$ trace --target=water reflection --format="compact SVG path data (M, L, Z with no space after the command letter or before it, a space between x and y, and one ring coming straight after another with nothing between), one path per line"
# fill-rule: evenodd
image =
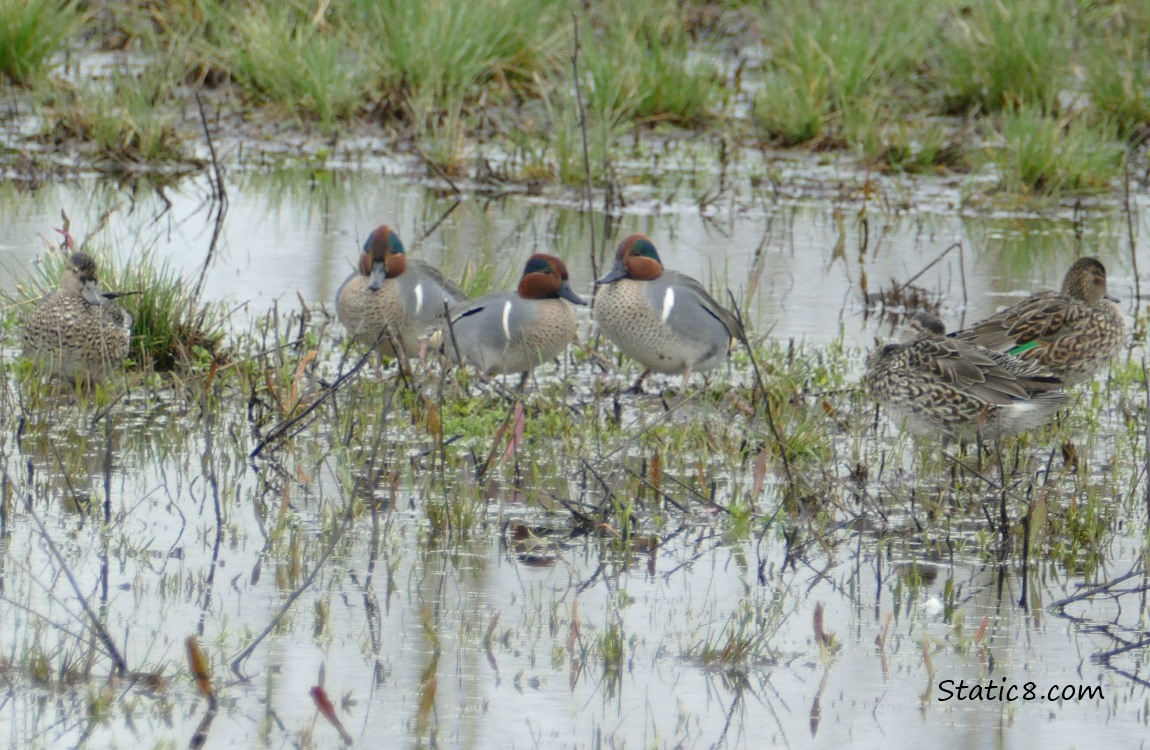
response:
M941 682L1102 684L1115 697L1124 685L1101 668L1086 668L1062 621L1042 616L1042 605L1074 592L1076 583L1042 560L1030 572L1028 610L1019 609L1023 586L1015 570L977 564L972 536L956 536L926 550L895 537L884 547L864 532L844 535L825 556L819 547L797 552L768 538L728 536L701 517L629 555L621 554L609 529L562 537L554 525L510 494L487 507L489 526L506 529L507 545L481 534L462 541L438 535L424 518L435 488L402 490L417 499L381 507L351 525L316 580L242 669L248 682L234 682L220 661L213 666L223 714L212 724L209 740L254 745L305 733L321 746L338 741L333 727L313 722L312 687L322 683L356 741L406 737L411 746L494 747L623 747L655 734L671 745L754 747L815 741L828 746L893 742L958 746L1005 746L1010 735L1054 743L1105 734L1116 739L1140 737L1139 701L1044 704L941 701ZM103 606L130 664L166 663L171 685L138 709L132 734L176 742L191 737L205 710L182 671L182 639L196 630L215 653L234 653L281 607L309 570L293 566L294 548L308 561L331 535L320 528L342 504L339 467L312 464L310 442L281 458L299 495L266 497L269 488L221 455L207 456L223 492L226 539L217 547L212 494L200 457L210 450L206 438L191 441L192 457L168 457L146 472L117 472L116 506L131 509L124 532L81 529L66 517L55 521L56 532L87 548L69 559L84 591L106 576ZM45 591L22 589L63 575L24 521L8 544L3 573L5 597L42 603ZM88 731L94 744L110 744L125 736L118 722L47 727L15 720L10 708L0 714L11 736L69 743ZM701 643L722 650L746 616L752 637L769 628L761 655L711 665L699 657ZM266 545L269 520L291 522L286 557ZM52 606L37 606L54 621L68 621L68 591L53 586ZM818 606L833 648L817 647L811 622ZM928 595L944 600L952 615L943 621L921 607ZM1136 540L1113 555L1128 562L1138 553ZM186 555L163 554L182 534ZM179 514L165 504L164 490L178 494ZM179 710L157 713L153 701L174 702ZM259 575L268 554L278 574ZM546 550L548 565L535 564L537 550ZM116 443L113 451L132 454L132 446ZM552 542L527 548L525 538Z

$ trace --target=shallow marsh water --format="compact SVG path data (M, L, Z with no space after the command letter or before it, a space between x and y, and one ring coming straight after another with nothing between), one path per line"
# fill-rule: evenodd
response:
M600 501L579 459L601 460L618 446L542 446L540 462L518 471L505 464L483 484L462 472L435 479L432 440L397 405L376 430L396 447L377 486L367 489L370 446L343 446L320 429L304 432L271 461L246 460L257 441L242 412L204 423L195 394L137 384L96 429L95 410L57 396L42 418L19 423L19 386L11 374L3 380L5 491L15 498L3 557L0 656L11 666L0 732L12 746L186 746L207 709L187 673L183 639L196 633L212 659L222 707L207 735L210 745L332 747L339 735L316 714L308 689L322 680L356 744L458 747L687 747L840 746L1025 747L1138 746L1147 735L1150 705L1139 649L1097 664L1093 655L1142 636L1146 597L1075 602L1063 617L1045 607L1091 583L1127 572L1146 539L1145 399L1139 386L1119 395L1083 388L1096 416L1067 418L1085 467L1077 477L1042 468L1057 441L1025 441L1033 485L1066 524L1089 512L1104 518L1107 536L1091 559L1070 563L1053 552L1031 560L1025 598L1019 565L995 566L982 509L961 505L973 498L995 508L988 489L951 497L927 471L931 459L840 392L826 399L858 411L844 426L833 424L829 533L796 531L811 508L780 510L779 478L768 480L749 531L730 530L714 507L694 500L715 473L714 500L724 507L754 482L746 462L709 456L697 479L675 464L691 491L670 490L690 511L644 513L636 529L660 545L621 547L606 530L576 530L556 498ZM833 368L857 378L864 349L891 330L878 315L864 316L861 277L871 292L919 272L957 240L961 245L915 283L939 296L949 326L986 315L1025 291L1053 287L1076 254L1093 253L1107 264L1112 290L1134 316L1136 283L1149 284L1146 220L1138 217L1140 280L1136 280L1124 215L1115 209L1037 218L964 211L956 188L936 184L911 203L909 187L892 181L865 208L852 172L837 193L783 195L748 189L701 214L688 190L658 194L620 210L614 237L641 230L653 236L666 264L734 292L755 334L811 352L846 347ZM396 226L412 254L431 260L457 279L494 266L494 285L511 285L530 252L555 252L568 260L576 289L591 291L590 235L580 213L535 196L469 197L448 213L454 199L400 177L364 171L292 171L234 177L221 241L205 278L205 298L229 304L233 331L244 332L274 304L284 313L329 302L370 229L383 221ZM27 271L65 207L78 239L114 202L120 205L99 237L123 257L144 246L196 278L213 234L207 181L187 180L159 194L84 180L27 190L0 187L0 287L10 290ZM27 495L132 668L162 668L168 683L151 691L129 681L34 682L25 655L40 654L51 671L88 653L76 596L22 501ZM939 701L944 680L974 683L1102 686L1104 697L1080 701ZM243 668L242 683L226 667L306 577L354 496L378 498L382 509L352 518L315 580ZM481 519L463 539L429 520L432 505L457 492ZM699 649L759 634L747 658L707 666ZM627 402L624 432L661 419L657 396ZM683 419L708 423L722 437L729 404L703 401ZM107 529L71 506L76 498L110 502L117 522ZM851 483L850 470L859 462L884 470L866 486ZM378 409L385 388L362 372L364 401ZM812 626L817 605L834 642L823 650ZM933 596L947 608L946 619L925 605ZM8 336L2 357L14 360L17 342ZM922 516L946 517L918 534ZM618 441L646 457L651 446ZM608 640L622 656L608 664ZM1143 342L1128 357L1144 362Z
M939 296L947 324L956 328L964 318L976 319L1035 289L1057 287L1068 264L1080 254L1096 254L1107 266L1111 290L1133 312L1135 283L1124 214L1114 209L1039 218L960 209L957 189L935 188L913 202L903 195L912 188L892 180L883 198L864 203L859 190L842 188L841 195L777 196L764 189L748 189L702 214L687 190L635 201L617 212L614 240L636 230L651 234L667 266L696 275L725 300L728 287L742 304L750 297L748 317L756 334L824 343L842 334L848 344L868 343L875 319L864 316L861 281L865 273L871 293L908 281L957 241L963 245L914 282ZM495 284L513 286L527 255L554 251L567 261L575 288L591 293L590 234L581 213L532 196L472 197L450 211L454 198L381 173L299 170L238 177L232 187L222 237L206 278L205 299L249 304L247 315L260 315L275 301L283 310L299 306L297 294L309 303L328 302L351 269L365 236L381 222L393 225L413 255L439 264L451 276L462 279L484 265L496 268ZM31 192L15 187L0 188L0 207L9 228L0 244L0 289L11 289L45 247L40 235L54 236L61 207L69 211L78 241L113 206L107 227L94 238L127 257L145 247L194 278L199 274L213 235L208 179L188 180L164 189L164 197L147 187L122 192L109 183L92 180L43 186ZM597 269L609 263L615 242L604 252L602 218L596 214ZM1145 211L1137 214L1135 232L1147 235Z

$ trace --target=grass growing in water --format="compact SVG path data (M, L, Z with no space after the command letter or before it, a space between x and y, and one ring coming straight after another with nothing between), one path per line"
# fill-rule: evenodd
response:
M701 122L709 113L709 105L718 95L717 76L704 55L692 62L683 9L668 0L611 0L596 5L591 28L585 29L582 38L584 49L580 63L587 109L604 122L670 120L681 123Z
M93 145L98 160L110 160L115 167L122 168L130 164L145 167L189 160L181 136L176 132L171 80L159 66L150 66L139 74L116 72L105 82L84 84L78 90L62 92L54 111L50 129L54 134L78 138Z
M561 63L567 44L567 6L555 0L435 0L413 4L403 0L350 0L337 19L372 41L367 47L384 101L395 107L405 101L429 97L445 109L453 99L477 97L492 82L522 94L532 91L540 78L550 77Z
M1120 135L1128 139L1135 136L1150 123L1150 36L1141 40L1123 37L1116 39L1096 40L1091 43L1091 52L1085 60L1085 81L1092 105L1102 117L1112 119Z
M943 43L938 52L938 67L934 72L946 112L960 114L976 108L992 113L1009 107L1034 106L1053 112L1069 71L1067 63L1071 39L1065 3L1060 0L1022 0L1010 4L995 0L977 0L965 11L950 10Z
M368 66L362 45L366 40L348 35L340 28L323 25L294 3L276 3L251 9L220 12L234 28L235 39L223 42L223 47L217 50L224 66L247 93L256 100L272 104L295 117L303 115L314 117L322 128L329 129L371 104L375 95L373 78L361 74Z
M1093 124L1081 115L1062 118L1052 116L1035 107L1022 107L1001 114L998 128L1001 144L990 149L990 157L998 169L1004 189L1014 193L1045 196L1106 191L1122 174L1125 153L1115 127L1107 121Z
M77 1L71 0L0 0L0 79L21 85L32 84L47 77L54 57L66 50L67 43L87 18Z
M627 149L690 142L705 129L735 153L764 139L782 146L806 144L822 149L849 149L866 165L916 172L968 166L982 149L976 138L1012 113L1033 109L1058 118L1072 112L1105 131L1133 141L1150 123L1147 70L1150 26L1144 4L1129 0L1079 7L1064 0L978 0L961 8L943 0L865 0L847 3L784 0L765 7L662 0L610 0L573 9L557 0L434 0L424 3L360 0L313 4L296 0L265 7L203 0L144 7L122 1L103 4L99 14L85 14L76 4L39 1L0 5L12 21L0 46L0 77L30 87L35 98L53 107L40 140L56 139L61 132L96 145L87 156L94 162L161 164L188 159L172 126L186 116L191 93L210 90L209 107L255 142L276 143L267 121L286 120L316 136L335 137L348 131L415 154L445 176L491 174L502 180L586 182L582 138L587 137L592 182L617 181ZM75 96L59 93L64 84L46 75L72 35L85 41L83 53L113 50L146 65L143 75L119 74L107 88L86 86ZM1098 189L1105 181L1083 171L1068 179L1004 181L1003 186L1046 197ZM579 80L585 121L572 93ZM578 28L578 65L572 65ZM311 143L326 155L332 145Z
M852 144L862 135L850 127L870 108L874 120L876 103L888 99L897 76L905 77L923 52L930 29L924 21L920 2L906 0L893 4L873 2L816 5L808 0L798 0L773 6L760 17L765 40L774 53L766 71L764 90L756 97L754 115L758 125L783 144L801 143L834 134ZM891 24L888 19L896 15L904 20Z

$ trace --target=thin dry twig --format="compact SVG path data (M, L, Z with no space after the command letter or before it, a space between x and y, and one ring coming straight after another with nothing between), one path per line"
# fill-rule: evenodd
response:
M328 544L314 566L300 586L289 594L280 608L270 620L264 630L231 660L231 670L242 680L247 679L242 671L242 665L254 652L266 637L274 631L296 601L315 581L329 558L339 543L354 517L355 502L348 502L348 507L341 524L337 527Z
M760 400L769 430L777 446L788 484L792 489L796 487L795 479L781 434L771 412L768 395L759 365L753 348L747 336L741 309L733 293L728 289L728 296L731 302L734 314L739 325L738 338L748 353L755 379L755 383L760 395Z
M266 437L254 448L248 457L254 459L269 445L280 440L294 427L306 418L359 372L376 352L376 348L390 332L385 328L370 349L365 353L361 357L349 371L340 375L319 397L298 414L285 420L272 429Z
M420 238L420 242L425 240L438 229L441 225L455 210L461 204L462 200L457 198L439 218L434 223L431 227L426 230Z
M210 153L213 170L213 197L217 207L215 217L212 237L195 286L192 295L193 300L199 300L207 274L223 231L224 219L228 211L229 201L223 176L223 171L211 135L206 114L201 96L197 91L195 95L202 127Z
M576 12L572 10L573 28L573 38L572 63L576 101L578 110L585 174L585 195L587 219L590 229L590 258L593 279L599 277L596 255L596 246L594 220L592 212L593 203L592 192L592 177L589 159L589 152L586 123L586 115L582 97L578 62L580 47L580 42L578 16Z
M936 265L947 255L952 251L956 249L960 249L960 263L961 261L961 255L962 243L955 241L924 267L901 285L895 288L890 294L896 295L907 288L927 271ZM964 272L962 276L963 299L964 305L967 303L967 293Z
M1143 355L1142 366L1143 380L1147 403L1150 404L1150 372L1148 374L1146 357ZM1150 476L1146 476L1146 498L1145 496L1148 522L1150 520ZM1144 438L1147 457L1150 456L1150 430L1144 430Z
M1133 213L1134 209L1130 199L1130 155L1134 152L1130 149L1124 162L1124 178L1123 189L1124 211L1127 227L1128 239L1135 289L1135 307L1133 313L1136 320L1142 300L1140 288L1140 279L1138 265L1137 242L1137 233Z
M1048 606L1052 609L1061 609L1069 604L1092 597L1099 594L1105 593L1116 586L1132 578L1146 575L1144 559L1140 558L1131 570L1124 574L1103 583L1084 589L1078 593L1054 602Z

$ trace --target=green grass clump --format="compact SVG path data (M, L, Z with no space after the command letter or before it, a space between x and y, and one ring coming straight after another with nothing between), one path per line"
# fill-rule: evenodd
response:
M753 112L754 119L758 127L771 139L784 148L817 140L823 136L829 117L829 83L825 75L817 74L812 77L805 76L802 70L787 66L767 73L762 89L756 97Z
M181 138L175 127L176 116L174 108L162 106L173 102L171 80L159 68L149 68L139 74L115 73L105 82L90 83L75 91L63 94L53 110L49 126L49 136L74 137L93 145L97 158L123 165L132 162L151 165L189 160Z
M946 32L938 53L939 66L933 77L941 90L944 112L960 114L977 108L989 113L1022 105L1034 105L1052 112L1057 105L1060 91L1066 83L1071 45L1068 4L1060 0L1023 0L1007 3L996 0L976 0L968 8L954 9L946 20Z
M669 122L684 126L706 121L721 92L720 76L705 56L693 58L686 11L664 0L614 1L596 5L579 18L579 45L577 65L570 64L570 54L538 90L540 106L527 109L527 116L513 119L506 130L522 163L518 167L520 176L531 181L557 179L564 184L581 185L589 179L598 183L608 176L618 142L634 123ZM577 66L581 113L573 77ZM570 48L575 39L567 37L563 42ZM584 158L584 136L586 140L586 162Z
M883 163L889 168L910 173L924 173L944 168L961 169L967 166L967 153L960 140L956 137L954 128L943 122L922 118L899 121L886 131L886 136L881 151L872 159Z
M194 283L172 269L167 259L160 259L145 248L119 265L110 265L103 273L102 282L109 291L139 291L117 301L134 316L132 356L139 366L155 371L165 371L203 365L219 354L224 334L224 317L221 307L201 304L192 294Z
M363 72L369 69L367 58L354 38L337 27L318 23L304 8L293 3L273 3L239 11L232 15L226 10L219 13L219 22L232 27L234 39L225 39L216 50L224 67L254 101L273 105L297 116L314 117L325 129L347 120L374 99L375 79Z
M424 2L352 0L348 10L348 23L366 32L371 68L378 81L379 111L400 113L413 126L425 157L441 172L453 177L464 172L468 136L477 129L474 103L488 94L496 102L535 96L540 82L553 76L569 43L566 6L554 0L435 0Z
M405 0L350 0L337 21L353 28L369 42L366 47L385 98L393 102L424 99L445 104L461 96L476 97L488 83L496 82L520 93L533 89L536 79L553 73L567 47L567 5L556 0L431 0L413 3Z
M690 46L683 9L668 0L612 0L596 4L591 28L584 28L581 37L583 55L580 62L587 111L608 122L634 119L647 121L668 120L680 123L697 123L705 118L712 100L717 96L718 75L705 58L690 59Z
M786 145L820 139L831 123L842 123L837 133L853 145L857 138L875 138L870 125L860 129L860 125L879 120L879 103L888 99L896 81L907 78L922 55L930 32L927 13L922 12L932 4L921 0L899 0L890 4L870 0L860 3L816 3L811 0L792 0L772 5L761 19L765 42L772 54L753 112L754 121L772 138Z
M1092 123L1082 116L1058 118L1033 107L1023 107L1000 115L998 130L1001 144L991 149L990 157L999 171L1002 188L1014 193L1053 196L1061 194L1098 192L1107 190L1122 173L1125 153L1115 126L1107 122Z
M78 2L54 0L0 0L0 79L23 85L46 77L53 58L65 50L68 41L84 20L84 14Z
M545 95L543 111L537 116L518 118L509 129L508 134L520 162L518 166L520 176L528 181L557 179L565 185L581 185L587 182L587 165L590 169L592 182L598 184L607 177L616 143L626 130L626 125L618 120L588 114L586 126L587 148L587 161L584 163L583 136L577 105L570 92L553 91Z
M1138 40L1123 38L1094 42L1091 46L1091 53L1084 59L1085 83L1092 105L1102 116L1112 118L1121 134L1128 138L1134 136L1141 127L1150 126L1150 39Z
M712 624L695 640L685 645L683 655L688 659L698 662L703 668L737 674L777 663L778 655L772 643L794 608L785 591L780 587L770 591L760 590L740 597L719 629L717 621Z

